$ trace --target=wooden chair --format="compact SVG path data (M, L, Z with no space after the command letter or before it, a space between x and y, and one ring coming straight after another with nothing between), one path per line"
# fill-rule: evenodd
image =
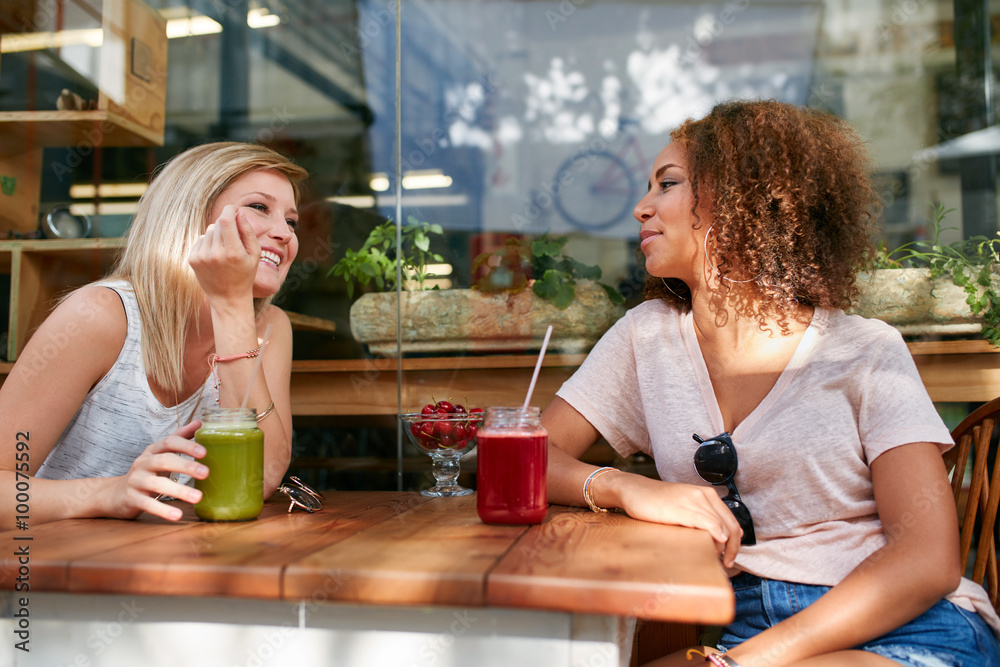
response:
M700 636L706 628L700 624L690 624L675 622L644 620L638 620L633 645L630 667L640 667L646 663L674 652L699 645Z
M996 443L1000 414L1000 398L995 398L969 414L951 433L957 445L944 455L949 471L953 470L952 489L960 517L960 536L961 562L968 564L973 541L979 539L970 573L966 570L967 577L984 586L994 607L999 611L996 525L998 506L1000 502L1000 462ZM971 473L965 474L970 456L973 462Z

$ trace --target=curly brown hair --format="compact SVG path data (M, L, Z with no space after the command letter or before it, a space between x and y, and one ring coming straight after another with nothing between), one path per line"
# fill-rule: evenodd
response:
M686 151L695 217L700 204L712 217L713 246L718 270L723 277L738 270L732 279L722 281L727 290L745 290L745 312L761 319L775 315L781 320L799 305L847 309L858 294L855 277L873 258L878 198L871 179L870 155L860 138L846 122L828 113L770 100L736 100L718 104L704 119L686 121L670 135ZM690 293L683 282L647 276L643 297L664 299L684 309L690 308ZM749 282L736 281L749 276Z

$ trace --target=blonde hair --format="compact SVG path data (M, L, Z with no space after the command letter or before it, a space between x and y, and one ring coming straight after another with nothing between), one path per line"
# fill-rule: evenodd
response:
M183 385L184 349L187 332L199 326L200 309L205 296L187 260L192 247L209 223L208 217L221 193L237 179L253 171L273 169L286 176L291 184L297 205L300 196L299 183L308 175L306 171L275 151L260 145L232 142L217 142L197 146L177 155L156 170L152 182L141 199L127 235L126 245L108 279L127 280L136 294L143 329L142 354L147 374L161 387L178 394ZM254 299L255 315L259 316L272 299L268 298Z

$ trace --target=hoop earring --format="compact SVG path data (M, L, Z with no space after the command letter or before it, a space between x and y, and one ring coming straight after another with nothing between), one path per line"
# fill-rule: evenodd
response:
M714 267L707 251L707 243L710 232L714 226L714 221L709 228L704 239L703 248L704 255L706 259L707 264ZM762 274L762 273L752 279L740 280L731 279L725 276L718 276L723 280L735 283L748 283L757 281Z
M661 277L661 280L667 289L678 299L682 301L686 300L685 299L676 293L669 285L665 279Z

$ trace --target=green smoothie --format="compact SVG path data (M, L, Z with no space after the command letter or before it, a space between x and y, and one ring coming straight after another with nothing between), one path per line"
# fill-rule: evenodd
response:
M195 440L205 448L208 453L199 461L209 468L209 476L203 480L195 480L195 487L203 492L202 500L194 506L196 516L205 521L243 521L256 519L262 511L263 503L263 432L254 425L205 423L195 434Z

